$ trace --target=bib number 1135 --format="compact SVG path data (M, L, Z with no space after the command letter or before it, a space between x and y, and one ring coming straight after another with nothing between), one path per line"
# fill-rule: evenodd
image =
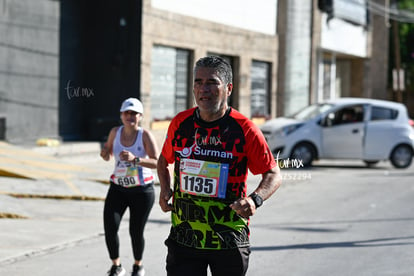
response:
M182 174L181 185L182 190L188 193L193 194L203 195L210 196L214 196L216 195L217 187L217 179L212 178L208 178L200 176L197 176Z

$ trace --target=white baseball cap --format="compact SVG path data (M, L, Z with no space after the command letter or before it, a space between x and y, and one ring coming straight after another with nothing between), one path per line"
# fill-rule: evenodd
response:
M132 111L143 114L143 106L141 102L137 99L135 98L127 98L122 104L121 109L120 107L120 112L123 112L131 110Z

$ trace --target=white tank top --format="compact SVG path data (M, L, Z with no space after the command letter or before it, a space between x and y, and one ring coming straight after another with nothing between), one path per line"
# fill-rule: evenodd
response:
M115 160L115 166L113 174L111 176L111 181L116 184L126 187L132 187L146 185L151 184L154 180L154 176L152 170L148 168L137 165L133 162L124 161L120 160L119 154L124 150L128 151L140 158L148 158L147 154L144 147L142 138L143 134L143 129L139 127L135 141L133 145L129 147L123 146L121 143L121 134L124 126L120 126L117 131L116 136L113 142L113 153Z

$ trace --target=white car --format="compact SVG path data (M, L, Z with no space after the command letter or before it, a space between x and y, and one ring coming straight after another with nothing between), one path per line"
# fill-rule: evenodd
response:
M407 108L402 104L389 101L359 98L340 98L335 100L308 106L292 116L273 119L268 121L261 126L261 130L266 138L269 146L277 160L298 160L305 166L310 166L315 159L356 159L363 160L369 166L383 160L389 160L395 168L406 168L410 166L413 158L414 150L414 129L410 126Z

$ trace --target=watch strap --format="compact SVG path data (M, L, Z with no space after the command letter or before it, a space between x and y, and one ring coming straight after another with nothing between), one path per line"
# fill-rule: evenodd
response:
M263 198L258 194L254 192L255 193L250 194L250 196L255 204L256 209L257 208L261 206L262 206L263 202Z

